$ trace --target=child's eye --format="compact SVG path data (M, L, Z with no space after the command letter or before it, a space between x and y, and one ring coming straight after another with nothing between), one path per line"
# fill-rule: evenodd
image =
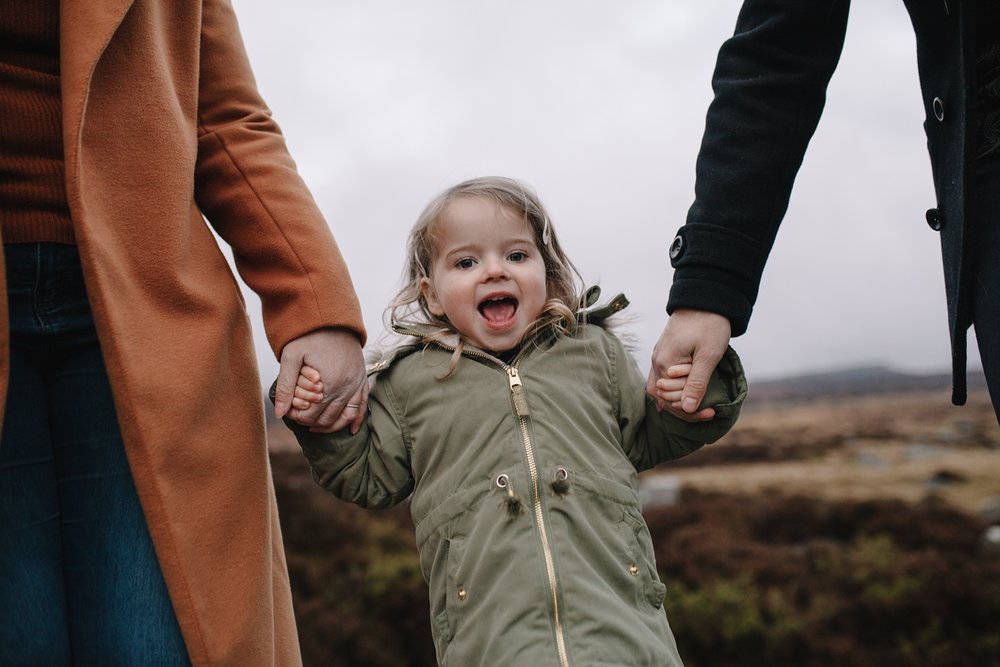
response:
M462 269L467 269L472 268L475 264L475 259L466 257L459 259L455 262L455 267Z
M527 253L520 251L514 251L508 255L508 260L515 262L521 262L527 259Z

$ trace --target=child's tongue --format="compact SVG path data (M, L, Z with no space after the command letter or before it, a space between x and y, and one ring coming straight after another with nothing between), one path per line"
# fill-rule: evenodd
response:
M516 307L516 302L512 299L499 299L485 302L480 309L485 319L491 323L500 323L508 321L513 318Z

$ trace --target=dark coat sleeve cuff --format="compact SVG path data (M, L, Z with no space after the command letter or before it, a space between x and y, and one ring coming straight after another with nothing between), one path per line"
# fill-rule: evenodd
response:
M760 278L767 256L766 249L757 240L738 232L719 225L689 222L679 230L670 247L670 262L675 271L667 309L669 314L678 309L688 308L718 313L730 320L734 336L742 335L746 330L759 287Z
M688 309L714 312L727 318L730 322L732 337L737 337L746 332L752 311L752 303L739 291L716 281L700 279L675 279L669 294L667 309L668 315L680 309Z

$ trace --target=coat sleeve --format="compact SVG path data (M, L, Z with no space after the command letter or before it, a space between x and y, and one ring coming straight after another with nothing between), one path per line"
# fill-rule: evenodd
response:
M346 265L325 220L290 157L283 137L258 91L229 0L204 0L199 79L198 123L198 157L195 175L196 203L219 235L232 247L236 266L242 278L261 298L264 323L270 345L278 357L284 344L303 334L324 327L344 327L355 331L364 343L365 334L360 308Z
M292 430L310 465L316 482L340 499L371 509L383 509L396 505L410 495L414 487L408 431L386 382L379 381L375 383L369 398L369 412L357 434L352 436L347 429L331 434L313 433L307 428L285 417L284 423ZM275 388L273 384L269 393L273 403Z
M664 462L682 457L697 450L704 445L717 441L730 430L737 420L748 391L747 383L741 362L735 351L730 346L714 372L702 405L714 407L717 415L710 421L693 423L684 421L667 412L658 412L654 399L645 393L645 380L632 357L620 346L615 351L615 367L619 376L615 381L619 394L619 420L625 452L639 472Z
M840 59L846 28L850 0L745 0L733 36L721 46L713 78L714 99L710 106L696 168L695 200L670 250L674 276L667 307L668 313L683 307L718 312L730 319L734 337L745 332L756 299L762 271L788 204L793 182L824 107L828 82Z

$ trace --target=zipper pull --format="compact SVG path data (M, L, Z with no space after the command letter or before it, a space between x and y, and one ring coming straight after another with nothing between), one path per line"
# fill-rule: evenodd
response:
M529 415L528 405L524 396L522 384L516 368L509 366L508 371L510 387L516 412L519 417L525 417Z

